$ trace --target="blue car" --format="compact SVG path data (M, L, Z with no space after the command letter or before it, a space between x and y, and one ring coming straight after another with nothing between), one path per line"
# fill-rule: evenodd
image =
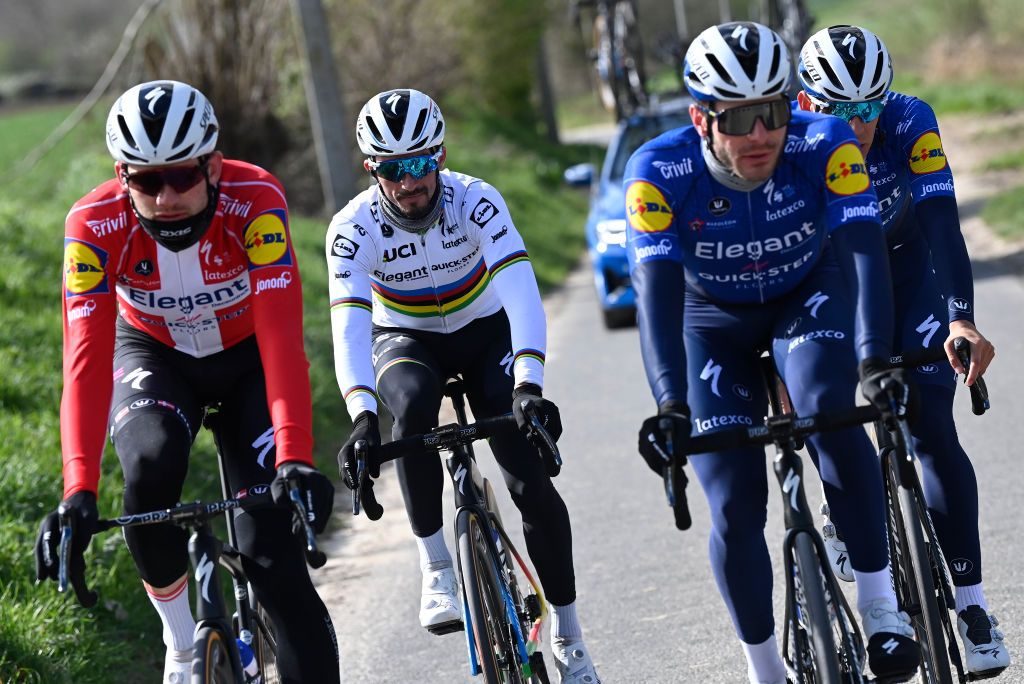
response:
M606 327L617 328L635 324L635 294L630 282L625 246L626 230L624 190L622 184L625 167L630 156L643 143L667 130L692 124L687 111L691 100L681 98L658 106L620 121L608 147L599 176L595 177L595 167L591 164L578 164L566 170L564 176L567 183L577 186L589 186L591 190L590 207L586 225L586 235L590 259L594 273L594 283Z

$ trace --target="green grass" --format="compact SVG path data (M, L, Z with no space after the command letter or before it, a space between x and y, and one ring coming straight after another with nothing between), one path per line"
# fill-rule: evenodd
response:
M999 194L990 200L985 206L982 212L982 217L988 226L1002 238L1012 241L1024 240L1024 185Z
M985 170L997 171L1012 170L1019 170L1024 169L1024 150L1015 150L998 156L988 160L981 166Z
M87 578L101 596L98 607L85 611L68 597L58 595L51 583L35 587L32 549L40 520L59 503L61 476L58 410L61 386L60 271L64 215L75 200L111 175L112 164L103 145L101 117L91 116L28 174L11 180L10 168L67 115L66 106L25 111L0 117L0 224L4 225L5 249L0 250L0 368L0 460L4 465L4 496L0 498L0 682L73 682L77 684L151 682L158 679L163 657L159 623L144 593L121 537L110 533L96 539L87 555ZM571 163L594 160L599 151L588 147L556 147L494 119L450 122L450 164L454 169L482 177L500 189L526 242L543 289L548 290L560 283L582 252L586 196L563 185L560 172ZM336 479L335 453L350 425L335 383L323 243L327 219L292 217L292 232L303 278L306 349L311 365L317 464ZM219 491L212 440L203 431L193 451L185 498L214 498ZM121 476L116 454L108 447L103 460L99 507L102 515L114 515L120 508Z

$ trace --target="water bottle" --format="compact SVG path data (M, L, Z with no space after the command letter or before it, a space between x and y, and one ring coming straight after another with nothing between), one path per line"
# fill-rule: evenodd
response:
M244 638L246 635L250 643L252 638L251 634L243 634L243 637L236 639L240 656L241 663L244 671L247 682L251 682L258 681L259 671L255 656L249 644Z

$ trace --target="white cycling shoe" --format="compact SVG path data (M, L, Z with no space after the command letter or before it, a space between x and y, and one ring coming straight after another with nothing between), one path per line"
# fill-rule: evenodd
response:
M912 677L920 664L921 654L910 619L906 612L900 610L893 599L883 598L871 601L861 615L865 635L868 639L867 648L869 665L873 673L881 680L892 682L906 681Z
M559 682L563 684L600 684L600 680L588 651L581 640L566 644L561 644L552 643L552 654L554 658Z
M849 558L845 542L840 538L837 527L830 521L830 512L827 501L822 501L820 511L824 518L822 529L822 536L827 556L833 573L838 579L848 582L854 582L855 578Z
M1010 655L1003 642L1004 638L1002 631L996 628L998 622L994 615L987 614L979 605L971 605L958 613L957 623L958 631L964 646L967 670L975 678L987 678L996 676L1010 665Z
M420 625L435 634L445 634L463 629L462 615L456 574L452 565L439 568L423 570L421 604L419 615Z
M166 651L164 673L162 680L163 684L189 684L191 681L192 657L192 649L182 651L178 651L168 648Z

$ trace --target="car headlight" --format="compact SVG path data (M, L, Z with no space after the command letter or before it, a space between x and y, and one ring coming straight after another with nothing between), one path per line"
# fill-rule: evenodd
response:
M610 219L597 222L596 227L596 231L599 243L620 245L625 245L626 237L626 221L623 219Z

